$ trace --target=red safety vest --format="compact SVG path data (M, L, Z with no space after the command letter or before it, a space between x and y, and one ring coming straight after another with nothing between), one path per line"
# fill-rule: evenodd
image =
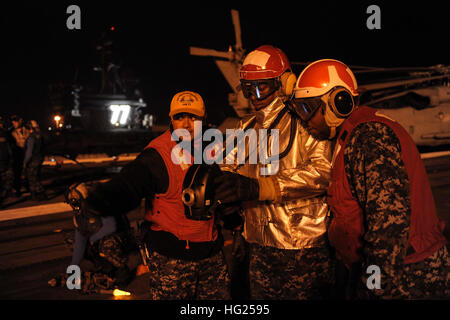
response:
M344 150L351 133L359 124L367 122L380 122L389 126L396 134L400 142L402 153L402 158L410 183L411 215L408 245L415 251L404 258L404 264L419 262L429 256L446 244L446 240L443 234L445 223L437 217L434 199L425 169L419 153L413 140L400 124L382 115L376 114L377 110L367 107L359 107L343 124L337 142L341 147L336 157L331 174L331 181L328 191L328 202L333 214L333 218L328 233L330 242L336 249L338 255L345 264L349 265L360 260L360 251L362 247L362 239L364 232L364 212L352 194L345 171L344 162Z
M161 155L167 169L169 180L169 185L167 191L162 194L156 194L152 201L152 205L146 209L145 219L152 222L151 229L157 231L164 231L172 233L180 240L185 240L195 242L213 241L217 239L218 234L213 219L206 221L197 221L186 218L184 206L181 197L183 181L190 165L186 165L184 168L179 164L175 164L172 160L171 155L173 147L175 147L177 143L171 139L171 133L169 129L163 134L150 142L146 148L154 148ZM193 162L193 157L191 156L191 165Z

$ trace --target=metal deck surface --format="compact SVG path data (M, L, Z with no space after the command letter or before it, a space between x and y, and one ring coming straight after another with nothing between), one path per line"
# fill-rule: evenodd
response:
M9 199L0 214L0 299L13 300L99 300L122 299L148 299L145 275L136 278L125 290L132 292L132 296L118 298L107 294L94 294L84 295L76 290L69 290L65 288L51 288L47 282L54 276L65 271L70 261L71 253L70 242L73 237L73 229L71 209L64 201L63 192L72 182L76 181L103 178L113 172L117 172L117 168L124 164L115 162L106 164L99 163L80 165L67 165L62 168L57 168L50 166L44 168L44 184L50 199L42 202L32 201L26 192L21 198ZM450 241L450 156L445 154L438 154L432 157L424 156L424 161L432 188L439 217L447 222L445 234ZM128 213L132 226L143 217L142 207ZM225 254L229 260L231 235L225 232Z

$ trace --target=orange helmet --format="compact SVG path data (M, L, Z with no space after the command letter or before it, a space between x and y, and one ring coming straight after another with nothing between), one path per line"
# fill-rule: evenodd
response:
M308 65L301 73L294 88L295 98L306 98L320 96L326 93L336 87L342 87L346 89L354 96L358 96L358 88L356 79L352 71L343 63L339 61L331 59L322 59L324 60L319 60Z
M281 50L270 45L263 45L248 54L245 59L240 70L240 78L244 80L254 80L267 79L279 77L286 71L291 69L290 63L285 53Z
M294 95L292 101L292 105L295 111L305 123L311 118L321 106L326 106L325 111L325 120L328 126L331 128L330 139L333 138L336 132L336 127L340 126L347 117L353 112L356 107L355 97L359 96L356 78L350 68L340 61L329 59L324 59L311 63L303 70L298 79L294 88Z

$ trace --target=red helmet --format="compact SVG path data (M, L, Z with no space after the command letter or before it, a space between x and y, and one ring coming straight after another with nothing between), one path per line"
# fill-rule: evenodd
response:
M350 68L340 61L331 59L323 59L312 63L305 68L300 75L294 88L295 98L307 98L320 96L326 93L336 87L342 87L348 90L352 96L358 96L358 90L356 78Z
M290 63L285 53L281 50L270 45L263 45L248 54L245 59L240 70L240 78L243 80L255 80L275 78L279 77L286 71L291 69Z
M301 73L294 88L294 96L292 100L292 105L295 111L304 122L308 122L314 115L321 106L325 106L325 120L327 125L331 128L329 139L331 139L335 136L337 127L341 125L348 116L355 110L357 103L354 98L358 96L358 90L356 78L350 68L340 61L329 59L324 59L309 64Z

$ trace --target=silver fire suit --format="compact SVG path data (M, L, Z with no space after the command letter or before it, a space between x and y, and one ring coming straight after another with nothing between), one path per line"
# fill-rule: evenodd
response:
M279 160L277 170L270 172L270 165L264 164L260 160L256 163L246 160L245 164L239 163L237 154L238 144L234 141L234 149L227 154L221 166L221 170L234 172L249 177L258 179L260 189L269 184L274 190L275 197L269 200L248 201L243 204L245 221L243 235L247 242L282 249L300 249L321 246L325 244L326 232L329 213L325 193L330 179L331 159L332 153L330 141L317 141L302 127L300 120L289 113L281 98L276 98L271 104L247 118L241 120L236 129L243 129L245 133L249 129L254 129L259 136L262 128L268 132L267 153L270 157L271 143L276 141L270 130L279 129L279 141L278 150ZM249 139L245 139L245 149L247 159L252 152L261 152L259 139L256 151ZM270 174L261 176L261 168L268 168ZM227 136L226 144L230 144L231 140Z

